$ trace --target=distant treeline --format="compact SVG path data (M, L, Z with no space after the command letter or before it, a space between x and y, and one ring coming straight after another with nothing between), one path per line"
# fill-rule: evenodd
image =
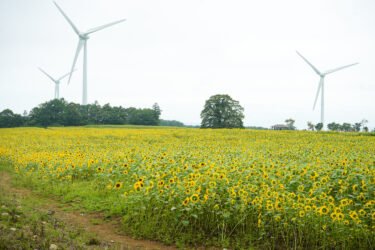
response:
M116 124L121 125L125 124L134 125L147 125L180 126L184 126L183 122L160 120L161 110L158 104L156 103L150 108L138 108L130 107L128 108L112 106L110 104L100 105L96 102L94 104L82 105L74 103L70 103L63 99L56 99L40 104L39 106L32 109L28 115L25 111L23 115L15 114L11 109L6 109L0 112L0 127L41 126L39 127L58 126L72 126L93 125Z

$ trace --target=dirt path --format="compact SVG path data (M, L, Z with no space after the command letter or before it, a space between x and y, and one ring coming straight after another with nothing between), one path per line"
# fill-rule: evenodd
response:
M121 234L120 223L120 218L109 221L105 221L103 215L99 213L87 213L83 214L76 211L66 211L70 206L56 201L56 200L43 197L27 189L12 186L11 181L11 174L0 170L0 187L1 191L10 192L20 199L27 197L35 197L39 200L44 200L43 205L34 208L37 210L44 211L47 213L52 213L56 219L60 220L71 226L81 228L87 232L95 234L100 241L108 242L109 245L116 249L128 249L151 250L164 249L171 250L177 248L170 246L166 246L158 242L146 240L137 240L125 235Z

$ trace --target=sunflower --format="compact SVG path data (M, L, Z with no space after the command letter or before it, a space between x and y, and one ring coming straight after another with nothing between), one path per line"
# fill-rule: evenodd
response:
M282 208L282 204L277 200L276 199L275 206L276 211L277 210L281 210Z
M276 215L275 217L274 215L274 220L277 222L279 222L281 219L280 215Z
M333 212L333 214L332 212L330 216L331 218L331 219L335 221L337 218L337 213Z
M120 189L123 185L123 183L121 182L116 182L116 184L114 186L115 189Z
M183 201L183 205L186 206L187 206L190 201L190 198L188 197Z
M319 208L318 212L320 215L324 215L328 214L329 210L330 209L326 206L323 206Z
M343 207L347 206L349 203L348 199L345 198L341 200L340 203Z
M313 171L310 176L311 179L315 181L315 178L316 180L319 175L317 172Z
M193 194L190 199L193 203L197 203L200 199L198 194Z
M140 191L141 185L140 187L140 182L137 181L133 186L134 188L134 190L139 191Z
M336 218L338 221L342 221L344 219L345 215L343 213L339 212L338 211Z
M215 188L216 186L216 182L212 181L209 182L209 187L211 188Z
M312 207L310 205L306 205L304 208L305 211L308 212L312 210Z
M266 206L266 210L269 211L273 210L273 204L272 203L268 203Z
M304 210L300 210L299 213L299 217L304 217L305 215L306 214Z
M204 195L204 199L206 202L209 198L209 195L207 194Z
M353 220L357 220L358 219L358 215L357 212L353 211L352 210L349 214L349 215Z
M364 217L366 215L366 211L363 209L361 209L358 211L360 215Z
M331 196L328 197L328 202L331 204L335 203L334 202L334 198Z

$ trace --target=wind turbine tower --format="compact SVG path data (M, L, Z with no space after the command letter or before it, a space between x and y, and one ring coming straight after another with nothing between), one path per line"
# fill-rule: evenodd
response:
M77 35L79 39L71 71L68 82L69 84L72 74L73 70L75 66L77 59L82 48L82 46L84 51L83 58L83 88L82 101L82 105L86 105L87 103L87 40L89 39L89 35L93 33L113 25L117 24L126 20L127 19L122 19L117 21L90 29L84 32L79 31L77 27L74 24L59 6L55 1L54 3L57 8L71 26L74 31Z
M355 63L343 66L330 70L323 72L321 72L304 57L297 51L295 52L298 54L320 77L320 79L316 95L313 107L313 111L314 110L316 105L319 94L321 94L321 122L323 125L324 127L324 82L325 76L332 73L346 68L357 64L359 63Z
M55 99L59 99L59 89L60 81L64 78L71 74L71 73L76 70L74 69L73 71L66 74L56 79L51 76L43 70L44 69L39 68L40 71L46 75L49 79L55 83L55 92L54 97Z

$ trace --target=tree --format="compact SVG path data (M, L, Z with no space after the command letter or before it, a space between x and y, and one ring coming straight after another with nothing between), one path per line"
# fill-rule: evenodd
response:
M80 111L79 113L80 104L70 103L66 105L64 109L62 122L61 124L65 126L75 126L82 125L83 123L82 117Z
M310 121L308 121L307 124L309 130L314 131L315 129L315 125Z
M162 126L168 126L179 127L183 127L185 126L182 122L174 120L162 120L161 118L160 123L159 125Z
M353 131L353 128L351 124L349 123L343 123L341 126L341 130L346 132Z
M243 113L244 109L239 103L238 101L234 100L228 95L214 95L209 98L206 102L204 108L201 113L202 122L201 123L201 128L243 128L243 121L244 117Z
M23 117L21 115L13 113L13 111L9 109L6 109L1 112L0 113L0 127L4 128L7 127L18 127L23 125L24 121Z
M328 124L327 123L327 128L332 131L336 131L340 130L341 125L337 123L333 122Z
M368 132L369 130L367 126L365 125L369 122L368 121L367 119L362 119L361 124L362 128L364 132Z
M318 131L321 131L323 127L323 123L319 123L315 125L315 129Z
M359 132L361 130L362 124L363 123L358 122L356 123L354 123L353 128L356 132Z
M33 108L31 112L30 113L30 117L32 124L40 126L47 127L51 125L62 125L64 121L64 113L67 102L63 99L55 99L41 104L37 107Z
M154 110L152 109L147 108L143 109L137 109L132 107L126 109L127 115L128 113L128 118L127 122L128 124L137 125L158 125L160 120L156 119L156 118Z
M154 110L154 115L155 119L157 122L158 125L160 122L160 117L161 113L162 109L161 111L159 104L158 106L158 103L154 103L152 107L153 112Z
M295 120L291 118L287 119L286 118L285 122L287 126L288 126L290 130L295 130L295 125L294 127Z

